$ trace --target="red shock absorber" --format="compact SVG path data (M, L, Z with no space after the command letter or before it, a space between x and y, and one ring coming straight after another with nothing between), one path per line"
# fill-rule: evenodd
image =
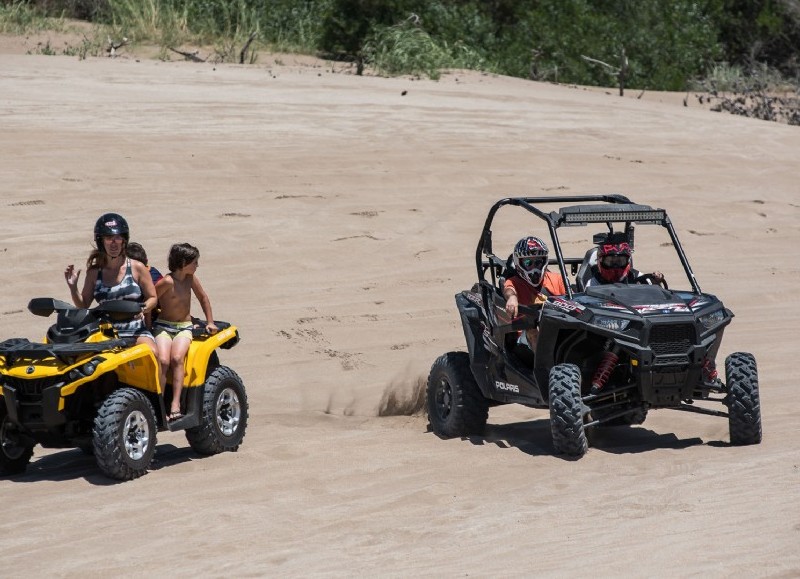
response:
M592 379L592 385L591 390L592 394L596 394L600 392L607 382L611 374L615 368L618 361L619 357L613 350L609 350L604 353L602 360L600 361Z
M718 377L718 373L716 369L716 365L714 360L707 358L704 363L702 368L704 379L705 377L706 382L715 382Z

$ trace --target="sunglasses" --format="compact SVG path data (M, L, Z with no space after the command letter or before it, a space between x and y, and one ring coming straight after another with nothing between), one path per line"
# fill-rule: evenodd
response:
M524 270L529 271L536 269L543 269L547 262L547 258L539 257L541 258L523 258L519 260L520 265Z
M602 265L607 268L621 268L627 266L629 262L629 257L624 255L610 255L602 257L601 261Z

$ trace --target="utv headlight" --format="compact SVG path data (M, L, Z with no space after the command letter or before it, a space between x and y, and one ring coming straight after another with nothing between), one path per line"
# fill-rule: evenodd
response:
M624 331L628 326L630 322L629 320L606 316L595 316L592 321L592 324L611 331L620 332Z
M703 326L707 330L712 328L716 326L723 321L724 317L724 312L721 308L708 314L703 315L698 318L698 320Z

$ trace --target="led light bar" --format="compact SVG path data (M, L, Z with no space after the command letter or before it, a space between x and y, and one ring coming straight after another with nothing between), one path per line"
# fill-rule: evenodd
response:
M662 223L666 218L666 212L662 210L635 210L633 211L615 211L593 212L564 212L563 216L565 224L576 224L618 222L653 223Z

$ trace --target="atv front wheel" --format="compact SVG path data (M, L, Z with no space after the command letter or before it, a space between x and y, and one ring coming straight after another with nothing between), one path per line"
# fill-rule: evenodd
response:
M94 453L99 467L104 474L118 480L131 480L146 474L155 453L157 429L153 407L144 393L132 388L121 388L109 395L99 409L94 423L93 438Z
M581 374L579 368L573 364L559 364L552 368L549 375L549 398L550 420L552 438L556 453L579 457L583 456L588 450L588 442L584 428L583 415L583 406L581 396Z
M6 407L3 399L0 399L0 475L4 476L24 473L30 461L33 454L33 445L25 444L21 439L17 427L8 418Z
M186 438L192 448L200 454L211 455L226 451L233 452L237 451L245 435L248 415L248 404L243 382L233 370L225 366L217 366L211 373L204 384L203 403L201 414L200 425L186 430Z
M748 445L761 443L762 437L762 431L757 367L755 358L749 353L738 352L730 355L725 361L726 379L728 391L729 427L730 441L732 445Z
M450 352L440 357L434 362L428 380L426 394L427 411L431 430L438 435L449 438L483 433L488 417L488 404L480 391L470 368L469 354L462 352Z

